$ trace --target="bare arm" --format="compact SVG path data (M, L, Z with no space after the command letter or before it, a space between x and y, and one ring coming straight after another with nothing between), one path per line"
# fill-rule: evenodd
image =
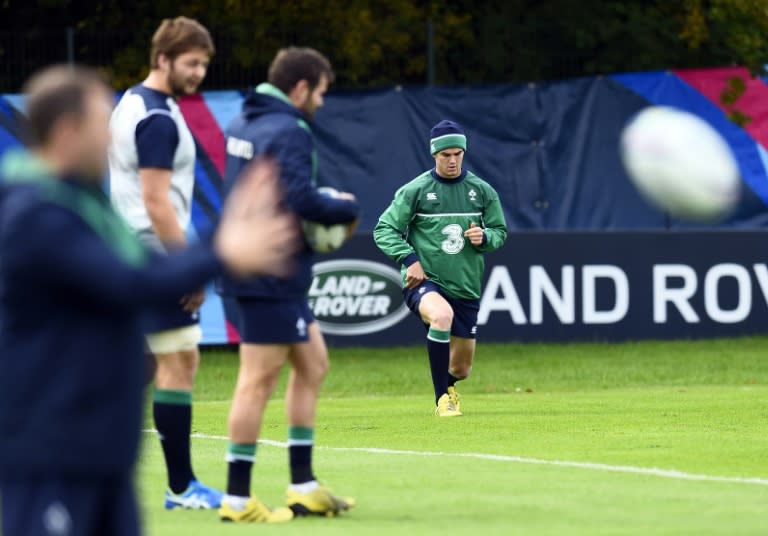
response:
M186 245L186 234L179 224L176 213L170 198L170 194L172 174L171 170L160 168L141 168L139 172L143 196L143 201L155 233L160 240L167 248L178 249ZM180 303L185 311L192 313L198 310L202 305L205 299L205 290L201 289L195 292L186 294L180 299Z
M184 231L180 226L170 198L171 180L172 174L171 170L160 168L141 168L139 172L143 196L143 201L155 233L162 243L175 248L183 246L186 242L186 237Z

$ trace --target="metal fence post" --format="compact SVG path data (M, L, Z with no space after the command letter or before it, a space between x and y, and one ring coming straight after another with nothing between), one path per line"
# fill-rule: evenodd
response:
M66 26L66 40L67 62L68 64L73 65L75 62L74 39L74 28L71 26Z
M434 27L433 20L429 19L427 23L427 86L433 86L435 82L435 61L434 38Z

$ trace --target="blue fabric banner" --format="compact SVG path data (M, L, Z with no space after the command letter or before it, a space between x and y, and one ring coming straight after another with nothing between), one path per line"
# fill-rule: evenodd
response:
M362 202L363 214L356 241L370 241L370 232L399 186L434 165L428 146L430 127L444 118L462 123L469 137L465 165L497 189L513 236L506 248L513 255L527 231L565 232L600 231L609 233L590 242L609 248L617 244L611 233L626 231L696 230L701 227L677 221L646 203L631 184L619 160L618 141L622 128L633 115L650 104L674 105L702 116L722 134L737 156L744 184L741 204L729 220L716 226L720 229L761 229L768 226L768 153L760 140L768 138L758 127L741 128L730 121L717 97L721 85L741 70L730 68L681 72L664 71L585 78L557 82L478 87L430 88L393 88L369 91L330 93L314 124L319 154L320 183L353 192ZM197 235L211 231L221 206L224 130L243 104L242 91L216 91L180 100L180 106L197 142L196 185L192 219ZM235 342L238 338L231 306L212 296L202 314L205 343ZM24 101L20 95L0 95L0 153L21 143ZM749 111L754 111L768 91L765 80L755 79L747 83ZM633 334L641 337L666 334L649 329ZM558 241L546 240L540 247L560 247Z

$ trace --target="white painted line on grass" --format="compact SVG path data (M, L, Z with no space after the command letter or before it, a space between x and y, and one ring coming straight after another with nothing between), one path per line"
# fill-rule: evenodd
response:
M442 457L465 458L523 464L553 466L582 469L596 471L643 475L673 479L693 481L703 481L768 486L768 479L756 477L736 477L720 476L692 473L671 469L652 468L587 462L560 460L549 460L536 458L506 455L464 452L455 453L449 452L423 451L360 447L333 447L316 445L315 449L334 452L351 452L403 456L426 457ZM198 439L221 441L229 441L228 437L224 436L194 433L190 437ZM287 443L268 439L260 439L258 444L281 448L287 448ZM155 429L146 429L142 432L157 434Z

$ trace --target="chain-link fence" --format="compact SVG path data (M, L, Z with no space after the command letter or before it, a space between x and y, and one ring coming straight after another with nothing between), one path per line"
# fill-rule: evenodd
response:
M128 32L110 32L76 31L70 28L62 28L60 32L46 33L20 30L0 32L0 93L18 92L27 78L39 68L55 63L74 62L95 66L104 70L117 88L127 87L145 73L149 62L149 47L135 47L136 35ZM223 36L214 35L217 53L210 67L204 85L204 89L244 88L260 81L266 73L267 63L244 66L236 62L226 60L233 45L233 40Z
M487 55L481 47L439 49L431 23L426 22L422 39L417 35L408 54L393 55L385 53L375 68L369 68L366 75L358 75L359 66L343 55L331 58L337 72L336 89L356 89L398 84L440 84L453 85L503 83L543 78L558 79L582 75L591 71L585 68L584 59L566 51L555 56L512 54L497 46L495 55ZM126 30L80 30L64 27L53 32L27 31L21 28L13 31L0 31L0 93L18 92L24 82L35 70L50 64L70 61L100 67L116 89L126 89L147 75L149 61L149 36ZM283 28L269 28L262 45L258 42L250 43L226 30L212 29L216 52L203 85L202 90L246 88L263 80L276 48L282 44L301 43L303 38L298 31L289 31Z
M17 92L23 83L35 69L51 63L67 61L67 32L63 29L58 36L54 36L33 31L27 32L20 30L12 32L0 32L0 92Z

